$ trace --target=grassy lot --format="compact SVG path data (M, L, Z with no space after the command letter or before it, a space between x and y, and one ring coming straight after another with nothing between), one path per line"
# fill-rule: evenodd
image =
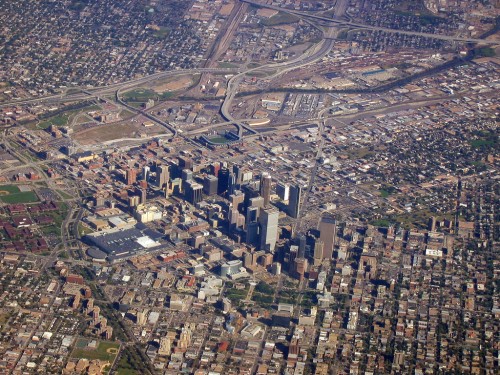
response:
M297 301L298 294L294 291L283 290L279 292L278 297L279 303L284 303L295 304Z
M221 68L237 68L240 66L237 64L226 62L222 62L217 65Z
M40 228L43 234L48 235L54 235L59 236L61 233L61 226L66 216L68 210L68 206L64 203L59 203L59 211L53 211L44 213L44 216L49 216L53 218L54 222L51 224Z
M261 66L262 65L257 63L251 62L253 63L249 63L247 66L248 69L253 69Z
M249 285L247 284L244 289L237 289L232 282L227 282L225 286L225 297L229 298L233 303L242 300L247 296L249 288Z
M370 150L367 148L357 148L348 151L348 154L351 160L354 159L359 159L371 157L375 152Z
M142 108L144 103L144 102L128 101L126 101L128 105L129 105L137 109Z
M379 190L380 196L384 198L386 198L390 195L396 193L396 189L394 186L383 184L383 185Z
M92 111L96 111L101 109L100 105L90 105L77 109L69 110L44 120L39 123L35 128L41 129L45 129L53 125L60 127L61 126L65 126L69 124L72 119L76 116L80 114L85 113Z
M159 30L155 30L153 34L157 37L161 38L165 38L170 32L170 31L167 27L161 26Z
M273 16L268 19L262 20L263 21L261 23L265 26L273 26L287 24L294 23L298 21L300 19L296 16L291 14L280 12L279 13Z
M470 142L471 147L476 148L487 147L495 145L495 141L494 140L486 139L478 139Z
M490 47L482 47L477 50L477 54L480 56L487 57L494 57L496 54L495 49L494 49Z
M171 98L174 94L174 93L170 91L166 91L162 93L159 97L161 100L165 100Z
M88 234L95 232L89 228L90 227L85 226L81 223L78 223L78 232L79 232L81 236Z
M269 306L273 303L274 287L262 281L260 281L256 286L251 299L261 305L262 307Z
M231 141L224 137L213 137L215 138L210 138L209 140L214 143L219 144L225 144Z
M248 293L248 290L246 289L239 290L237 289L230 289L226 290L226 297L232 301L230 302L237 302L244 299Z
M300 304L301 306L309 308L316 304L317 302L316 292L314 291L308 291L303 294L303 297Z
M13 185L5 185L0 187L0 200L5 203L11 204L20 203L25 203L36 202L38 201L38 197L33 191L21 192L17 186Z
M120 367L117 371L117 375L138 375L141 373L137 370L131 369ZM121 364L121 361L120 362Z
M264 305L268 305L272 304L273 300L273 296L268 295L256 292L254 292L251 299L259 304Z
M372 222L371 221L371 225L377 226L378 227L382 227L384 228L389 227L390 223L389 220L385 219L379 219Z
M124 110L120 112L120 117L123 119L127 119L131 118L137 114L128 110Z
M0 192L8 192L10 194L15 194L20 192L19 188L17 186L13 185L2 185L4 186L0 186ZM1 193L0 193L0 195L4 195Z
M407 213L402 213L394 216L390 216L373 222L373 225L384 227L388 226L389 222L395 223L399 223L402 227L406 229L410 229L414 228L421 229L427 228L428 221L430 217L434 215L433 213L427 210L420 210ZM453 217L451 213L449 218ZM444 216L441 213L440 217ZM382 224L388 224L386 225L380 225Z
M143 374L147 372L147 368L143 361L137 352L134 348L125 347L124 349L116 370L116 374L121 375L138 375Z
M104 342L106 341L99 342L98 347L95 349L80 348L78 344L82 341L80 339L76 346L71 355L71 358L85 358L90 360L97 359L101 360L108 361L112 363L118 352L120 344L112 342Z
M156 99L159 95L154 91L150 89L139 88L127 92L123 94L123 100L127 101L128 102L145 102L149 100L150 99Z
M388 191L384 190L380 190L380 196L384 198L386 198L391 194Z
M69 118L70 117L66 114L61 114L50 118L44 121L39 123L38 128L42 129L46 129L52 125L58 126L62 126L67 125Z
M61 235L61 230L60 226L56 226L55 224L50 224L52 225L45 226L41 228L40 229L44 235L53 235L57 236Z

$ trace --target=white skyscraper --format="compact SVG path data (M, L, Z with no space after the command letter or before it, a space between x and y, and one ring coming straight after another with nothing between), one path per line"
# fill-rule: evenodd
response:
M260 242L260 246L261 250L266 250L272 252L274 252L278 236L278 229L279 213L278 209L273 207L271 208L263 209L260 214L259 221L261 227Z

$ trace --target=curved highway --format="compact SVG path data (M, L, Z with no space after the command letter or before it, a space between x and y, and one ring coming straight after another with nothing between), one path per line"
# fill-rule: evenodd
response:
M377 31L382 31L392 33L425 37L430 38L451 41L456 41L470 43L476 43L500 45L500 41L496 41L483 39L468 38L445 35L412 31L401 30L384 27L374 26L338 19L334 19L285 8L278 6L260 3L260 2L252 0L240 0L240 1L251 4L258 7L266 8L280 11L298 16L304 18L312 19L337 25L348 26Z
M174 76L181 75L202 73L206 72L211 73L238 73L239 69L223 68L196 68L194 69L182 69L170 71L160 72L147 76L124 82L98 87L88 88L76 87L70 88L79 91L72 94L65 93L61 94L45 96L36 98L16 100L3 103L0 103L0 108L16 105L44 103L46 104L77 101L88 99L89 95L97 96L96 97L114 93L118 90L126 90L149 82L158 79L163 79Z
M230 112L231 108L232 102L237 92L238 87L243 79L247 74L259 71L264 73L272 69L273 71L277 69L277 72L267 78L273 78L286 72L315 62L319 60L329 53L334 44L334 40L329 33L329 35L325 35L322 40L308 51L296 59L286 62L270 64L247 70L234 76L229 80L225 98L220 110L223 117L226 120L233 123L238 129L238 135L239 139L243 139L243 131L246 130L253 134L258 133L254 129L243 122L234 118Z

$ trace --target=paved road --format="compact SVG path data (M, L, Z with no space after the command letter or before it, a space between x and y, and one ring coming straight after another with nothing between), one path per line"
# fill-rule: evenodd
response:
M67 92L62 94L46 96L37 98L17 100L1 103L0 108L8 107L13 105L34 104L38 103L43 104L48 104L55 103L81 101L89 98L88 92L97 97L113 94L118 90L125 90L159 79L163 79L179 75L196 74L205 72L220 73L237 73L239 69L221 68L197 68L195 69L184 69L162 72L120 83L113 84L105 86L92 88L74 87L73 90L78 90L78 92L70 93ZM88 93L82 92L84 89Z
M428 33L395 29L368 25L356 22L348 21L336 18L330 18L299 11L287 9L279 6L271 5L252 0L240 0L240 1L261 7L280 11L296 15L302 18L318 20L329 24L347 26L378 31L382 31L392 33L425 37L430 38L451 41L455 41L471 43L492 44L499 45L500 41L482 39L468 38L446 35Z
M238 90L239 85L248 73L269 73L271 70L272 74L268 78L273 78L286 72L315 62L327 55L333 46L334 41L331 39L324 39L298 58L290 61L274 64L269 64L248 70L232 77L228 82L228 86L225 99L221 107L221 114L227 121L232 123L238 127L238 138L242 140L244 129L253 134L257 133L255 129L246 124L241 120L235 119L230 112L233 101Z
M320 164L319 160L322 155L324 145L325 141L323 137L324 127L324 121L318 121L318 146L316 152L315 159L315 163L311 171L311 172L307 188L306 187L305 193L299 203L300 205L299 216L295 222L292 232L294 236L301 231L301 227L302 219L304 216L303 211L303 207L308 205L309 196L311 192L314 187L315 181Z

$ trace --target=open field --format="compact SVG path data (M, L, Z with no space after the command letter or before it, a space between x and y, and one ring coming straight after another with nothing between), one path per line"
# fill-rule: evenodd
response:
M84 226L81 222L79 223L78 224L78 230L81 236L88 235L86 234L94 233L94 231L85 225Z
M117 374L120 375L138 375L139 373L138 371L131 369L124 368L120 368L117 370Z
M86 113L92 111L100 110L102 108L99 106L94 104L92 105L88 105L84 107L77 109L70 110L62 112L54 116L41 120L36 126L36 128L41 129L45 129L53 125L60 127L63 126L69 125L74 118L78 116ZM33 128L33 126L28 126L29 128Z
M237 68L241 65L237 64L228 62L220 62L222 63L218 63L218 67L223 68Z
M99 342L97 348L94 349L85 347L90 340L88 339L79 339L76 344L74 349L70 356L72 358L85 358L90 360L97 359L101 360L108 361L112 363L118 353L120 347L120 343L109 342L103 341Z
M216 144L225 144L230 142L230 140L229 139L222 136L215 136L217 137L210 138L208 139L212 142Z
M165 129L157 124L147 128L141 125L143 123L135 123L127 121L128 122L115 123L86 129L74 135L73 138L82 145L90 145L122 138L135 138L140 139L139 134L156 135L165 133Z
M127 101L128 102L145 102L150 99L156 99L158 94L154 91L150 89L140 88L138 88L133 90L126 92L122 95L123 100Z
M152 90L159 94L163 94L166 92L176 91L188 88L193 82L193 76L189 75L184 75L179 77L171 78L165 81L155 81L153 85L151 85L151 90Z
M5 203L11 204L20 203L27 203L39 201L37 195L32 191L21 191L17 186L13 185L4 185L0 187L0 200Z
M261 23L265 26L273 26L298 22L299 18L297 16L290 14L282 12L279 12L279 13L273 16L268 19L264 19Z
M4 186L0 186L0 195L4 195L15 194L20 192L20 190L17 186L13 185L2 185Z
M37 127L41 129L45 129L51 126L52 125L59 126L63 126L67 125L69 118L70 117L66 114L61 114L50 118L47 120L39 123Z

